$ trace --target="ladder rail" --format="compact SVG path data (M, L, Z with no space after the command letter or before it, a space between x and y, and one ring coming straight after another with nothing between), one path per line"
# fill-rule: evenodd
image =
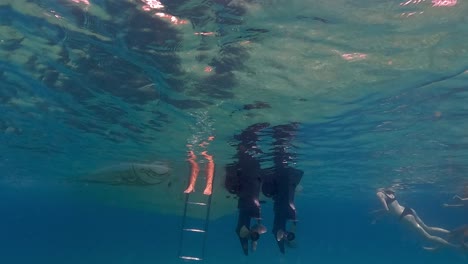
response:
M182 222L180 234L178 255L180 259L187 261L203 261L206 253L207 235L209 225L209 221L211 208L212 195L208 195L205 202L194 202L190 201L190 193L186 193L184 201L184 209L182 217ZM201 252L200 256L192 256L183 254L184 244L184 240L185 232L203 233ZM188 205L202 206L205 207L206 212L203 220L204 222L202 229L198 228L187 227Z
M206 251L207 234L208 232L209 218L211 206L212 195L209 195L207 203L207 207L206 211L205 222L204 228L205 232L203 240L202 251L202 258L204 258Z
M185 197L184 208L182 220L182 225L180 233L179 246L178 256L182 256L183 240L184 234L184 230L186 223L187 206L188 204L189 194L187 193L186 192Z
M206 198L205 202L201 201L190 201L190 193L185 193L184 209L181 229L180 233L179 248L178 254L179 258L185 261L203 261L206 254L206 249L208 233L210 215L211 209L212 197L214 182L216 178L214 172L213 174L211 194L210 195L206 195L201 196ZM184 238L185 232L193 232L202 233L203 237L201 252L201 256L197 256L183 255ZM198 228L187 228L187 217L188 205L202 206L205 207L206 212L204 222L203 230Z

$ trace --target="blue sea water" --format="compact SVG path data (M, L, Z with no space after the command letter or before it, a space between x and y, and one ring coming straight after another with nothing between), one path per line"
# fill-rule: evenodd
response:
M432 253L421 248L430 244L396 218L384 218L373 225L370 213L381 206L374 193L378 187L394 187L401 205L413 207L427 224L451 230L468 222L467 207L445 208L455 194L467 196L468 125L467 121L468 43L468 4L464 1L378 1L232 0L192 1L106 0L14 1L0 0L0 249L0 263L179 263L184 191L189 175L188 150L194 151L201 168L196 191L203 190L206 161L201 154L205 150L215 161L215 181L203 263L467 263L467 251L446 248ZM247 144L264 169L275 166L275 155L282 154L289 165L304 172L295 194L298 221L296 248L286 248L286 254L280 253L271 230L274 216L272 200L262 196L262 218L269 231L260 239L257 251L244 256L235 231L238 211L237 201L225 190L226 166L237 160L235 145L244 139L240 134L255 124L265 124ZM128 163L169 171L154 178L159 184L149 184L143 179L128 178ZM183 238L186 251L195 257L201 256L202 240ZM188 221L202 221L188 216Z

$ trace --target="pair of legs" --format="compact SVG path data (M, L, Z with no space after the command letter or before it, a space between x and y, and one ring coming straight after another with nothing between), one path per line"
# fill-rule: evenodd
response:
M457 195L456 195L452 198L458 202L454 204L452 204L444 203L443 206L446 207L461 207L468 206L468 197L463 198Z
M423 247L428 250L432 250L441 246L444 246L459 247L455 245L450 243L444 239L440 237L432 235L428 232L436 232L447 235L451 232L447 230L442 228L436 227L431 227L426 225L420 218L414 210L412 210L412 214L405 215L401 220L405 221L413 227L424 237L428 240L433 242L437 244L438 246L434 248L427 247Z
M191 168L190 171L189 185L188 186L184 193L189 193L194 192L195 186L199 171L199 166L196 161L196 157L193 151L189 151L188 155L188 159ZM203 193L206 195L212 195L212 186L214 174L214 162L212 156L207 153L207 151L203 151L201 154L204 156L207 161L206 170L206 186Z
M457 195L454 195L452 199L457 201L457 203L451 204L445 203L441 205L444 207L459 207L468 206L468 197L465 197L463 198Z

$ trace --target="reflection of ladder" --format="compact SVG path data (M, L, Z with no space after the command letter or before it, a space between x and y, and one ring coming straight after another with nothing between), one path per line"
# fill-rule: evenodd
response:
M193 193L189 194L185 194L185 202L182 222L179 246L179 258L188 261L202 261L204 257L207 235L211 202L211 195L207 196L199 193ZM186 215L197 215L197 219Z

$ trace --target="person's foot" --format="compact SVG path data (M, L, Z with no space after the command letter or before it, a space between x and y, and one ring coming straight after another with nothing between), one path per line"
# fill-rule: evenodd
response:
M208 195L208 196L212 194L212 192L211 188L206 188L203 193L205 194L203 195Z
M424 250L429 251L435 251L441 248L437 246L433 246L435 247L422 247Z
M195 191L193 186L190 186L183 192L187 194L188 193L194 192Z
M212 193L212 183L207 183L203 193L205 194L203 195L211 195Z

